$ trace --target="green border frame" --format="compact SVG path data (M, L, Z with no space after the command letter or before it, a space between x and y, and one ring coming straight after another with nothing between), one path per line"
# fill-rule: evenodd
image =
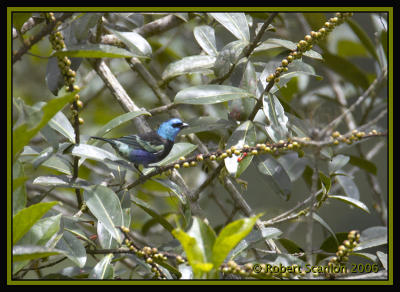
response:
M393 7L55 7L7 7L7 206L7 285L128 285L174 285L178 284L187 285L281 285L393 285L393 267L394 263L393 252L393 134L393 18ZM388 187L388 276L388 280L287 280L283 281L271 280L171 280L104 280L100 281L90 280L12 280L11 269L12 244L11 239L11 225L12 203L11 190L12 158L11 152L12 140L12 98L11 94L12 82L12 53L11 49L12 41L12 25L11 12L65 11L87 12L106 11L153 11L157 12L194 11L214 11L218 12L229 11L265 11L298 12L299 10L309 12L353 11L358 12L388 12L388 18L388 96L389 100L388 107L388 166L389 170Z

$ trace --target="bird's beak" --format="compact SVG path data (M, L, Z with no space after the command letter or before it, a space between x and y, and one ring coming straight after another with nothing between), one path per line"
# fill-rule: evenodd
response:
M188 127L189 127L189 124L185 123L182 123L181 129Z

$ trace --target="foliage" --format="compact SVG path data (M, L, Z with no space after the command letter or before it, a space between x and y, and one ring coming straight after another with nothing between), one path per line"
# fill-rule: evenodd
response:
M387 100L387 32L386 15L373 13L356 14L344 13L205 13L89 13L15 13L13 25L15 31L13 69L13 186L12 273L14 279L224 279L228 277L267 279L301 279L308 276L303 273L267 272L266 265L281 266L330 265L375 264L381 272L387 269L387 237L386 168L386 125L381 118L386 116ZM89 136L118 136L147 131L170 117L178 117L190 124L168 156L155 167L143 170L142 176L110 148ZM339 278L347 275L321 273L315 277ZM27 28L27 21L36 23L32 29ZM34 36L44 33L43 39Z

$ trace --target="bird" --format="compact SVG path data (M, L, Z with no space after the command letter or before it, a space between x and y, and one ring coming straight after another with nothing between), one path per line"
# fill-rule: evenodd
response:
M146 168L151 164L159 162L169 154L174 144L177 134L184 128L190 126L176 117L162 123L156 131L147 132L142 134L137 134L119 137L120 138L107 138L91 136L91 138L104 141L111 145L121 157L133 163L136 169L143 175L138 166L142 165Z

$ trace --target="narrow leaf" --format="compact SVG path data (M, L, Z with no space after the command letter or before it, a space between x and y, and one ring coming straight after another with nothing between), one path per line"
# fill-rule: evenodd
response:
M351 205L352 205L368 213L370 213L369 209L368 208L364 203L355 199L349 197L336 195L330 195L327 197L339 200Z
M60 57L69 56L67 57L84 58L130 58L134 57L141 58L149 58L142 55L138 55L130 52L130 51L124 49L109 45L99 44L85 44L83 45L79 45L71 46L67 49L62 51L58 51L53 54L53 56Z
M162 80L169 80L180 75L197 73L206 74L213 74L213 70L210 68L213 68L216 58L213 56L203 56L199 55L197 56L193 56L185 57L178 61L170 63L166 68L162 74Z
M120 233L117 227L123 225L123 214L119 199L115 193L110 189L101 185L97 185L93 187L85 187L84 197L87 205L90 210L96 218L104 224L104 226L116 240L120 243L122 242L122 238Z
M257 220L262 214L253 217L240 219L232 222L223 228L216 239L214 243L212 252L213 258L212 262L213 262L215 268L217 268L221 265L228 255L231 250L243 239L249 234Z
M15 262L21 261L32 260L40 258L48 257L54 255L63 255L64 253L63 251L51 248L41 246L29 245L17 245L13 246L13 261L17 261Z
M260 173L264 175L263 178L263 182L266 182L274 192L280 195L283 199L288 200L290 197L292 185L290 179L288 175L282 166L274 159L268 155L263 155L263 157L257 156L255 158L257 163L257 167Z
M148 41L139 34L135 32L121 32L114 30L113 30L108 27L106 28L111 31L114 34L129 48L131 52L137 55L140 55L144 57L150 57L152 54L152 49Z
M270 123L270 125L265 127L271 139L275 142L277 142L286 138L288 133L287 122L288 124L288 119L286 115L283 107L276 96L272 94L269 94L263 98L263 111Z
M248 25L246 17L244 13L222 13L218 12L220 13L209 13L213 18L221 24L237 38L248 42L250 39L250 34Z
M206 25L201 25L203 26L196 26L194 29L193 33L196 40L202 49L210 56L215 56L219 53L218 52L216 45L215 33L214 28L211 27Z
M349 156L348 156L340 154L332 158L331 162L330 160L328 167L330 176L331 175L333 174L337 171L342 168L348 163L350 159Z
M171 233L174 228L163 216L159 215L157 211L156 211L148 204L144 201L139 199L140 198L133 197L131 200L132 202L143 210L153 218L168 231Z
M107 279L113 279L114 271L113 267L111 264L111 260L113 259L114 255L111 253L106 255L102 258L100 262L98 262L90 273L88 278L91 279L96 279L100 280Z
M81 240L79 239L73 234L66 230L65 229L62 237L58 242L56 246L57 249L62 250L67 257L78 266L81 268L85 265L87 258L86 251Z
M234 146L238 148L242 148L246 144L250 146L254 146L256 141L256 133L254 125L251 121L246 121L238 127L234 131L229 139L228 139L226 148L230 148L230 147ZM238 178L244 171L252 161L253 156L247 157L239 162L238 161L238 157L232 154L232 157L228 157L224 160L226 168L230 174L234 174ZM240 168L240 173L238 172Z
M40 121L35 126L30 128L26 123L21 125L13 131L13 151L14 159L19 152L40 130L42 128L47 124L50 119L68 103L72 101L76 93L77 92L72 92L62 97L51 100L44 105L41 110L43 114Z
M38 220L54 206L60 202L54 201L52 202L48 202L35 204L21 210L13 217L13 244L16 244L28 231Z
M193 104L212 104L242 98L255 97L254 95L243 89L235 87L222 85L198 85L200 86L195 86L184 89L178 92L174 99L174 103Z

